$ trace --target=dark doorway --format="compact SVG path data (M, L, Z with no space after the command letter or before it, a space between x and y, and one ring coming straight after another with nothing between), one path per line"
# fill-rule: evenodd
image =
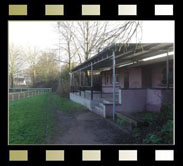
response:
M152 69L148 67L144 67L143 69L142 67L142 88L152 88Z
M129 88L129 74L130 73L126 72L124 74L124 88L127 89Z

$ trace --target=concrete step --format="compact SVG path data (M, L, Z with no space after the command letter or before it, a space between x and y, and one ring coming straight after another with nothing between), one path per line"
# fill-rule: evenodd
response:
M105 118L105 112L104 111L106 110L102 109L104 108L98 105L96 105L93 109L92 111L101 116Z
M104 103L99 103L99 106L103 108L104 107Z
M103 100L103 103L106 104L113 104L113 101L111 100ZM116 104L119 104L119 102L120 101L116 100Z
M103 107L102 107L98 105L99 106L95 106L95 109L100 110L98 111L103 111Z

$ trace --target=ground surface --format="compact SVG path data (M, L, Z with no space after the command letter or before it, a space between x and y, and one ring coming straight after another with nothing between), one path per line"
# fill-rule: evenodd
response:
M52 94L46 94L42 95L35 96L17 101L10 102L9 109L9 144L31 144L35 145L40 144L129 144L135 142L131 135L129 135L125 127L120 127L117 124L103 118L88 110L81 105L73 102L68 99L64 98L60 98L59 96Z
M46 136L50 136L53 135L53 131L55 124L55 115L53 111L52 112L53 107L51 103L50 102L50 95L48 94L43 94L45 95L32 96L32 97L19 100L15 101L9 103L9 143L12 144L45 144L46 142Z
M121 129L114 124L90 111L86 110L74 110L70 113L64 112L59 108L57 106L55 102L52 97L51 101L54 106L53 110L55 113L57 118L56 121L54 134L52 138L48 140L47 141L48 144L115 144L130 143L134 141L129 137L129 135L125 130Z

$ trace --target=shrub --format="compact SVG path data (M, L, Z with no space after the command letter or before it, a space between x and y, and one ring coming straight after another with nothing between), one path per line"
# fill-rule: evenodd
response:
M128 123L123 120L124 119L117 118L116 120L116 124L117 123L122 126L123 125L127 124Z
M143 143L147 144L152 143L153 144L157 144L161 142L162 141L162 137L158 135L150 133L146 135L145 139L143 139Z
M148 122L149 123L149 127L137 128L137 127L133 129L132 134L135 139L137 139L137 141L141 141L138 143L153 144L158 144L160 143L165 144L169 144L173 143L173 105L171 104L167 105L164 105L160 112L158 113L152 112L148 112L138 113L140 114L136 116L138 116L143 120Z

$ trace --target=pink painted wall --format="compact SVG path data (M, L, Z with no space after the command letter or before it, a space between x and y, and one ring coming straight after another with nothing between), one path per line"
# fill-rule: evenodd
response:
M112 76L112 71L107 71L108 77L108 82L106 85L105 80L105 73L107 72L103 72L102 75L102 89L103 93L112 93L113 91ZM118 92L118 91L121 86L122 82L121 78L123 77L123 74L120 73L122 71L120 70L119 69L119 74L120 74L119 77L119 82L116 83L116 92Z
M147 93L146 106L146 110L149 111L155 112L160 111L162 103L162 94L161 90L157 89L147 89Z
M141 74L142 72L140 67L135 67L137 68L131 68L129 71L129 88L142 88L142 75Z
M162 71L164 67L162 64L158 64L154 66L153 65L152 72L152 88L156 88L165 87L163 86L161 80L162 82L163 76Z
M146 111L159 112L164 104L173 104L173 89L122 89L121 94L122 101L120 105L119 103L116 108L116 111L120 112L133 113L137 112Z
M119 75L119 83L116 83L117 88L120 87L120 88L124 88L124 74L127 70L129 73L129 88L143 88L142 85L142 71L143 66L139 67L136 67L128 69L124 69L122 68L118 69L116 73L120 74ZM152 87L148 87L151 88L163 88L166 86L162 84L163 77L163 73L162 72L165 67L165 64L159 63L161 64L155 64L151 66L151 72L149 73L151 76L152 83ZM103 92L109 93L112 92L112 86L111 82L112 76L111 78L112 72L113 71L108 71L109 80L108 84L105 84L105 72L103 72L102 77L102 82Z
M142 88L142 81L141 68L139 67L135 67L137 68L132 68L128 70L126 69L122 69L122 68L117 70L116 73L120 74L119 75L119 82L115 84L118 92L118 88L124 88L124 73L127 71L129 71L129 88ZM107 71L109 80L107 84L105 82L105 72L102 73L102 89L104 93L111 93L113 91L112 88L113 87L111 81L112 83L112 71Z
M146 104L146 90L144 89L135 89L132 90L128 89L130 90L125 89L124 91L123 88L121 93L122 97L122 101L121 103L122 103L118 109L118 111L127 112L129 113L138 112L145 110Z

